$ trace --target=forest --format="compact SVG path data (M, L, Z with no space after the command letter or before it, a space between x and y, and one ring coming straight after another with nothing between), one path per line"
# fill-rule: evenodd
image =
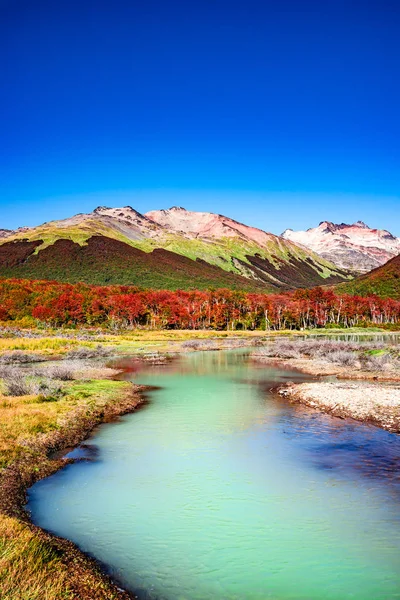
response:
M270 330L322 328L383 326L390 329L400 327L400 301L380 298L374 295L366 297L344 294L337 295L332 289L319 287L276 294L249 293L224 289L211 289L207 291L185 291L143 290L127 286L99 286L42 281L3 279L0 283L0 321L8 325L13 324L23 327L38 327L42 326L61 327L97 326L109 329L137 328L170 329L213 329L218 330L259 329Z

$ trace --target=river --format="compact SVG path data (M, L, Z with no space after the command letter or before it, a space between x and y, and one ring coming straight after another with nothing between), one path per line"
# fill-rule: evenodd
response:
M158 387L147 394L149 402L141 409L115 423L100 426L89 441L89 448L83 447L71 455L88 457L35 484L29 493L29 509L35 523L78 544L80 548L96 557L123 586L136 592L140 598L168 600L391 600L400 598L400 436L364 424L333 418L278 398L270 389L282 382L304 380L308 377L294 371L252 363L247 350L189 353L166 365L151 366L126 358L123 378Z

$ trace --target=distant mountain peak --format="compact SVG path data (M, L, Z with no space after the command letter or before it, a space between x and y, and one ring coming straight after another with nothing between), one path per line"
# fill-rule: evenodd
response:
M132 218L142 220L147 220L147 217L146 217L131 206L127 205L127 206L119 208L113 208L105 206L100 206L95 209L92 214L98 215L102 217L108 217L118 219L125 219L132 220Z
M107 210L111 210L111 208L106 206L98 206L92 211L95 213L99 213L103 212ZM78 213L81 214L83 213Z
M341 223L337 224L327 221L321 221L317 227L310 228L306 231L295 231L288 229L283 233L282 237L304 246L314 251L324 258L343 268L362 272L366 272L378 267L400 253L400 240L387 231L371 228L360 220L352 224Z
M238 238L263 245L279 237L254 227L248 226L223 215L209 212L205 212L189 211L179 206L175 206L167 210L163 209L148 212L145 216L152 221L174 233L183 234L189 238L217 239L228 238Z
M321 221L318 226L318 227L322 227L323 226L333 230L344 229L348 228L355 227L366 229L370 229L370 227L360 220L352 224L345 223L343 222L339 224L328 221L324 220L326 221ZM310 227L308 231L314 230L315 229Z

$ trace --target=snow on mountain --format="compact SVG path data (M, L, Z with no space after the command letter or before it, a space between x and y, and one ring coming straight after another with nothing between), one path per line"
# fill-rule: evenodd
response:
M290 229L285 230L281 237L311 249L324 258L343 268L365 273L383 264L400 253L400 239L392 235L389 231L371 228L361 221L349 225L344 223L338 224L323 220L316 228L311 228L306 231L294 231Z

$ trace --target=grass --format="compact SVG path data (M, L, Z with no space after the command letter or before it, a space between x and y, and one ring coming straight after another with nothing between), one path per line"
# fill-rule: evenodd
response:
M265 335L265 331L237 331L231 332L207 330L135 330L114 334L109 334L101 332L90 336L91 340L70 339L69 337L62 337L70 334L79 337L77 330L53 330L38 338L24 337L31 334L31 330L17 330L14 338L0 338L0 363L1 356L10 351L23 351L41 354L48 358L55 355L63 355L68 354L74 357L74 352L82 348L95 350L99 344L104 344L116 353L137 352L144 350L143 346L164 350L168 349L173 344L195 339L204 340L208 339L245 338L257 338Z
M266 331L261 330L251 331L238 330L232 332L208 330L131 330L113 334L95 330L72 330L64 329L43 331L43 337L28 337L33 334L37 334L40 330L15 330L15 337L0 338L0 360L7 353L19 351L41 355L45 358L50 358L56 355L63 356L67 354L74 355L74 351L79 351L83 347L94 351L99 344L104 344L112 351L119 354L130 353L140 353L149 349L154 349L162 351L171 350L177 350L183 342L195 340L218 340L251 338L255 340L265 337L279 337L330 336L336 336L342 334L374 334L385 333L385 330L377 327L365 328L357 327L344 329L315 329L303 331L294 330ZM69 336L76 336L75 339Z
M69 542L52 537L24 520L22 507L25 489L36 480L53 472L60 466L60 461L49 460L49 451L79 443L107 412L118 414L118 407L132 409L131 383L107 380L62 381L63 393L58 394L49 402L39 394L12 397L0 393L0 596L1 600L16 600L107 599L127 597L120 593L94 568L89 566L90 562ZM24 367L25 378L38 378L35 365L30 370ZM57 377L57 372L49 371L51 377Z
M1 515L0 520L0 588L2 600L29 600L72 599L74 596L68 584L68 574L65 567L58 554L50 544L40 538L25 524L14 518Z
M40 352L44 354L54 354L55 352L64 353L78 346L83 346L94 347L96 342L89 342L71 339L58 338L54 336L55 337L47 337L32 339L23 337L11 338L0 338L0 354L1 354L7 351L15 351L17 350L29 352Z
M65 394L53 402L45 402L40 395L11 396L0 394L0 467L9 466L12 461L26 453L30 454L29 446L34 436L60 430L64 423L64 417L74 410L86 410L89 414L94 407L101 407L108 403L115 395L130 388L128 383L108 380L92 380L87 382L76 381L65 383L64 390Z

